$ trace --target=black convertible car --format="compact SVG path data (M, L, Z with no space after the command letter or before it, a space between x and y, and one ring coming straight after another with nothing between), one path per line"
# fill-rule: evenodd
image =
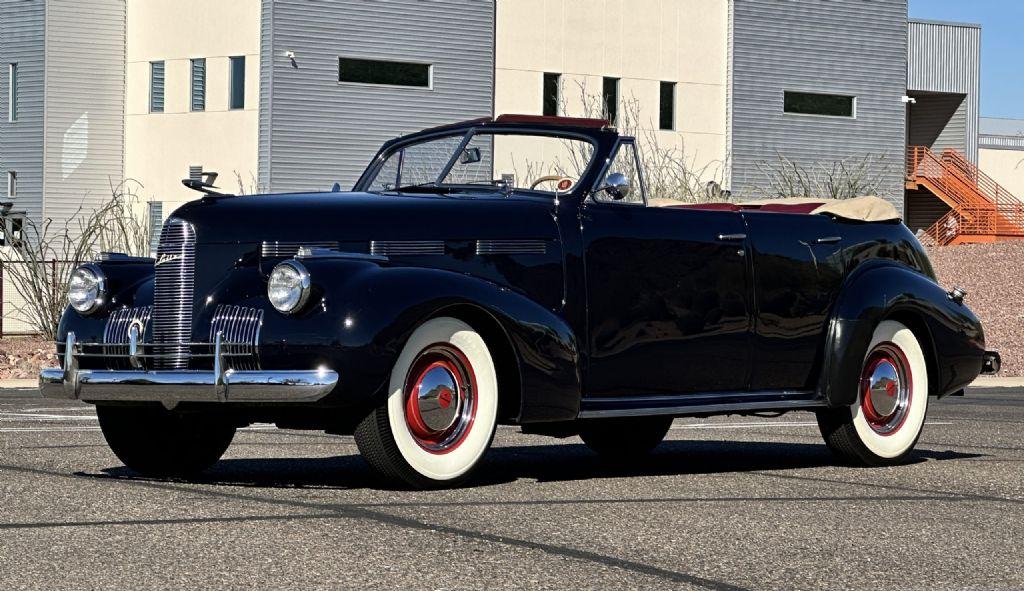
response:
M64 364L40 375L42 396L94 402L103 434L125 465L147 475L189 476L210 467L225 452L237 428L257 422L354 436L361 452L375 470L418 487L453 485L468 476L487 451L498 423L520 425L524 432L579 437L596 452L619 458L646 452L662 441L674 417L814 411L827 446L843 461L871 465L896 464L912 450L924 423L929 398L959 393L980 374L998 370L999 355L985 350L981 325L963 302L963 292L939 288L924 250L886 202L873 198L836 202L817 200L654 206L649 197L634 140L596 120L506 116L431 129L386 143L350 192L223 196L201 182L193 185L209 194L176 210L163 227L156 260L109 254L73 272L57 350Z

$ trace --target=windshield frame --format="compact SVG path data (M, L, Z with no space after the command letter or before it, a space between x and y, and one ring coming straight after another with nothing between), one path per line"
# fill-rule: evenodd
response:
M428 186L449 187L455 189L498 190L484 185L470 185L455 183L442 183L457 163L459 156L476 135L484 135L497 136L501 135L536 136L584 141L592 146L593 153L587 166L581 173L577 182L570 190L563 193L559 192L525 188L514 188L514 192L524 192L552 198L562 195L571 194L584 189L584 179L588 179L599 166L600 154L604 143L592 134L566 129L557 129L541 127L483 127L475 126L470 128L440 129L435 132L420 133L396 139L386 144L378 153L356 183L353 190L379 194L388 194L397 192L398 187L391 190L369 190L369 186L376 180L380 170L392 155L410 146L448 137L462 137L460 144L453 152L439 176Z

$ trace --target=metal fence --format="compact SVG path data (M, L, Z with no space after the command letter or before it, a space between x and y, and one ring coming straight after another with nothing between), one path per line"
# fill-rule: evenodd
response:
M24 312L28 303L19 292L15 283L11 268L17 265L24 266L30 263L18 261L0 261L0 337L15 335L30 335L39 334ZM64 281L56 277L62 264L71 261L51 260L44 263L50 275L51 285L62 286Z

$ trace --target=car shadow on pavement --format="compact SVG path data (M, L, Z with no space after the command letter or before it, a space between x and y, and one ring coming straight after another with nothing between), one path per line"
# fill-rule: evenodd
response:
M608 460L595 454L581 444L558 444L497 447L490 451L477 472L465 486L490 486L528 479L540 482L555 482L609 478L706 474L730 474L758 471L782 471L837 465L824 445L780 442L690 441L666 441L650 455L621 461ZM223 459L205 473L188 481L199 484L262 488L360 489L364 488L395 489L394 485L379 478L357 454L322 458L263 458ZM975 458L983 455L950 451L916 450L906 464ZM81 474L87 476L126 479L142 479L125 466L103 469L101 474Z

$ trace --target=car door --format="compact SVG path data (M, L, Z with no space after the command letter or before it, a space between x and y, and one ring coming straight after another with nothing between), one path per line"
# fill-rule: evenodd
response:
M632 181L632 191L614 200L608 191L595 191L581 209L587 301L587 351L589 358L585 380L586 397L670 395L700 392L732 392L746 390L750 365L751 308L744 222L736 211L647 207L642 175L632 141L622 140L598 186L602 187L619 172Z
M811 390L816 386L817 370L822 362L826 329L831 309L838 295L845 269L842 247L842 225L823 215L776 213L745 211L742 215L746 219L752 257L756 315L754 333L751 387L756 390Z

